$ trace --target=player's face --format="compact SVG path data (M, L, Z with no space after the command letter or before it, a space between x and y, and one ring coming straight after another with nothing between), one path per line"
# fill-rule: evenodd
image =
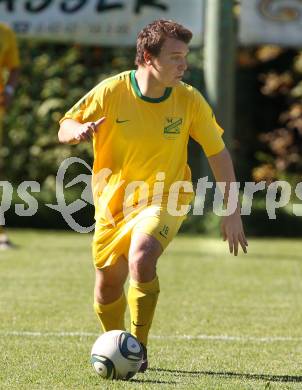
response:
M180 82L183 77L184 73L187 68L187 57L189 50L187 44L181 41L171 38L167 38L164 43L161 49L160 53L158 57L153 57L153 63L154 75L158 81L166 87L171 87L175 86Z

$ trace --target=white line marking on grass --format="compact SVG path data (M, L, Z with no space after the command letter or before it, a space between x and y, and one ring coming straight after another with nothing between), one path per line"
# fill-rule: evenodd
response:
M98 333L86 332L44 332L24 331L10 331L6 332L1 330L0 335L0 336L4 335L5 336L14 336L35 337L93 337L98 336Z
M302 342L302 337L285 337L281 336L263 337L241 336L215 335L208 335L202 334L200 335L166 335L168 336L160 335L151 335L150 338L153 339L159 339L182 340L209 340L222 341L255 342L265 343L278 342ZM31 337L97 337L101 333L85 332L44 332L22 331L0 331L0 336L8 336Z
M284 342L293 341L302 341L302 337L285 337L281 336L269 337L263 337L241 336L216 335L180 335L160 336L155 335L150 337L155 339L159 338L160 339L167 339L190 340L207 340L228 341L251 342L263 342L261 343L269 342L273 342L286 341Z

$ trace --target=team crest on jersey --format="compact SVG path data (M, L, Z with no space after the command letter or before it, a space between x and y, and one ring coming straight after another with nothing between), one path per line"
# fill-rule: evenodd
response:
M165 138L171 139L175 139L179 135L181 131L181 127L183 120L182 118L170 117L166 117L165 120L164 130L164 134Z

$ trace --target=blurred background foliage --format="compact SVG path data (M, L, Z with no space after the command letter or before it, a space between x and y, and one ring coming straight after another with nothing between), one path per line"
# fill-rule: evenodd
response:
M14 102L5 120L5 140L1 153L4 160L4 176L17 187L23 180L37 180L41 186L41 192L37 197L40 205L37 215L30 218L21 218L16 216L12 207L7 214L7 221L10 226L66 227L64 220L58 213L46 207L44 203L56 201L56 175L61 162L68 157L73 156L83 158L92 167L92 151L91 144L87 143L76 146L59 145L57 139L58 123L63 114L81 97L102 80L117 73L134 67L135 48L106 48L63 45L20 40L20 47L22 62L22 73L18 90ZM236 73L237 85L235 138L232 147L238 179L243 182L253 180L258 181L265 180L268 184L275 180L288 180L293 187L301 180L302 168L302 52L270 46L245 49L239 48ZM251 234L295 235L301 230L301 217L293 217L288 207L279 211L277 221L269 221L265 210L264 193L256 196L252 216L246 218L247 231ZM189 56L189 69L184 80L204 92L202 51L194 49ZM183 227L183 231L210 233L217 230L218 218L207 212L204 217L189 217ZM193 141L190 145L190 162L195 183L205 170L201 165L202 158L199 148ZM89 226L93 213L92 207L88 207L77 216ZM80 196L83 188L78 185L68 192L67 197L70 201ZM68 177L72 178L83 171L83 166L75 165L68 169ZM22 203L15 194L14 199L15 203Z
M294 185L301 180L302 170L302 51L287 50L274 46L264 46L259 48L239 50L238 67L239 72L237 86L237 131L234 149L239 161L246 160L241 172L245 175L249 172L252 180L259 181L264 180L268 182L275 180L286 180Z

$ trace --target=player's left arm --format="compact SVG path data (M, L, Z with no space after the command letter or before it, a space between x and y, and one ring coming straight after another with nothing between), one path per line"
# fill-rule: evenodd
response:
M224 241L228 240L230 253L234 253L237 257L239 243L242 248L244 253L247 253L247 249L248 243L246 239L240 213L240 206L238 203L235 212L228 216L223 217L221 224L221 229ZM229 200L233 200L228 198L232 195L230 191L230 183L236 182L236 180L232 160L229 152L226 147L222 151L207 158L217 183L225 183L224 198L225 203L227 204ZM237 199L235 199L236 203Z

